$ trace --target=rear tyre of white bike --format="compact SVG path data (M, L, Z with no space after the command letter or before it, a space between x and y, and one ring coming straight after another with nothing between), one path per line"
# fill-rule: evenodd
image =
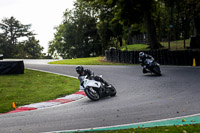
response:
M117 92L114 86L112 84L110 90L110 95L111 97L115 96Z

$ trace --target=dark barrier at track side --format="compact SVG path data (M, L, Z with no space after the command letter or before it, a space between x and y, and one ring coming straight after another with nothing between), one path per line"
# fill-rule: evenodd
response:
M0 54L0 60L3 60L3 54Z
M188 50L178 51L160 50L155 50L151 51L145 51L146 54L148 54L152 55L159 64L164 65L181 65L192 66L194 62L193 63L193 59L195 59L196 66L200 66L200 51L198 50ZM125 63L134 64L139 64L139 59L138 61L140 51L127 51L115 50L111 49L113 50L108 50L105 52L106 58L108 61L115 62Z
M23 61L0 61L0 75L11 74L24 74L24 65Z

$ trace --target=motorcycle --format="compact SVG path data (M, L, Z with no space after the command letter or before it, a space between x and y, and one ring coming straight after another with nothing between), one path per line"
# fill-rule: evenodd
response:
M101 98L108 96L112 96L111 97L115 96L117 92L114 86L110 84L109 87L102 83L98 81L95 81L93 76L88 77L87 74L86 76L82 76L79 78L80 82L80 90L84 90L84 91L88 98L92 100L93 101L97 101ZM102 77L101 75L100 77Z
M159 65L160 66L161 65L154 60L152 59L146 59L144 62L145 66L144 64L145 68L145 69L150 70L148 72L154 73L160 76L162 75L160 69Z

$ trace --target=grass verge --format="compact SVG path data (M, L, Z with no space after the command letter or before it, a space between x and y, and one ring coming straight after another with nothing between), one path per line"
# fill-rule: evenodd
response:
M80 58L72 59L62 60L48 63L51 64L58 64L73 65L131 65L129 64L121 63L109 62L104 60L104 57L90 57L86 58Z
M117 130L107 131L103 131L87 132L90 133L103 133L101 132L108 133L199 133L200 131L200 124L196 124L192 125L186 125L166 126L154 127L146 128L133 128L129 129ZM86 133L85 131L84 133Z
M176 41L171 41L170 44L170 49L173 50L184 50L185 49L184 46L184 41L183 40L180 40ZM162 46L164 46L165 49L168 49L168 42L160 42ZM185 40L185 46L186 48L189 47L190 41L190 39L186 39L188 40Z
M127 50L130 51L144 51L151 50L147 47L149 47L149 45L143 44L135 44L131 45L127 45L127 49L126 46L124 46L120 49L123 51Z
M122 52L123 51L125 50L132 51L145 51L150 50L149 45L145 44L135 44L131 45L127 45L127 49L126 46L121 47ZM182 50L186 49L184 47L184 42L183 40L179 40L177 41L171 41L170 44L170 50ZM168 49L168 42L160 42L160 44L164 47L161 49ZM189 47L190 39L186 39L188 40L185 40L185 46L186 48Z
M70 94L71 94L78 91L79 89L79 83L78 79L71 78L64 76L53 74L42 72L25 69L25 73L24 74L12 75L0 75L0 82L1 80L0 87L0 97L1 95L0 102L0 113L4 113L15 109L12 108L12 102L16 102L15 103L17 107L34 103L50 100Z

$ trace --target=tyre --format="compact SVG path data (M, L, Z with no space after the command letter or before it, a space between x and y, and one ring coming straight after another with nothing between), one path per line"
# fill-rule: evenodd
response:
M154 73L160 76L161 76L161 74L160 67L156 65L155 67L154 65L153 71Z
M89 87L84 90L86 95L87 95L87 97L93 101L98 101L100 98L100 96L99 92L98 92L94 89L91 87Z
M112 84L110 90L110 95L111 97L115 96L117 92L114 86Z

